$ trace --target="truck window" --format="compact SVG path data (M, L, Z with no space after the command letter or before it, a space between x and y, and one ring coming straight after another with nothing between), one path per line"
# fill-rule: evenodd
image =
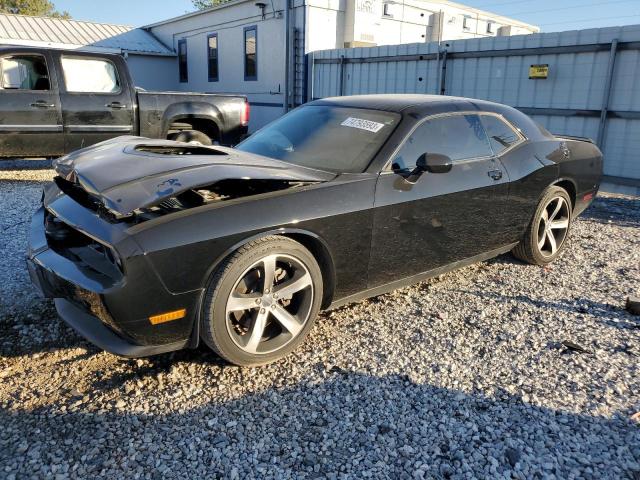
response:
M44 56L38 55L13 55L4 57L0 59L0 70L2 73L2 89L29 90L49 90L50 86L48 70Z
M67 92L103 93L116 93L120 91L120 84L116 68L114 64L107 60L92 58L68 57L62 56L61 61Z

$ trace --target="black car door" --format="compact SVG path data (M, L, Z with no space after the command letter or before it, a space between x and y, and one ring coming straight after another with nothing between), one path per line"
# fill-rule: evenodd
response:
M40 53L32 51L17 51L1 55L0 63L0 156L18 156L23 157L46 156L55 156L63 153L63 130L60 105L55 74L51 65L51 56L46 52Z
M61 80L61 98L65 135L65 148L67 152L118 136L134 133L134 116L133 101L131 97L131 86L126 75L120 72L115 62L108 58L71 53L60 56L58 64Z
M376 190L369 287L375 287L405 277L421 273L495 249L503 244L502 231L506 222L506 208L508 200L508 178L502 164L494 155L479 117L475 114L448 114L430 117L421 122L399 148L392 158L393 167L380 174ZM424 173L412 184L398 172L415 169L417 159L424 153L443 154L451 158L452 169L445 173Z

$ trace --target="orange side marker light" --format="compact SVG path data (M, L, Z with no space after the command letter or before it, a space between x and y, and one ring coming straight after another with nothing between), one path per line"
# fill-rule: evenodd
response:
M152 325L156 325L183 318L186 316L186 309L180 309L175 311L167 312L162 314L156 315L149 317L149 320Z

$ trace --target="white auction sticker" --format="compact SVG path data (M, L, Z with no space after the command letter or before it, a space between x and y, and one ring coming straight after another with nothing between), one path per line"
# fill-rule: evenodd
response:
M384 124L368 120L350 117L341 123L342 127L343 126L351 127L376 133L384 127Z

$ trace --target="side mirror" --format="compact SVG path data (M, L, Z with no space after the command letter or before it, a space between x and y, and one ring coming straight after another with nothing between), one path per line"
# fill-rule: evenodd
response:
M418 159L416 163L416 168L432 173L448 173L452 168L452 160L446 155L435 153L423 153Z

